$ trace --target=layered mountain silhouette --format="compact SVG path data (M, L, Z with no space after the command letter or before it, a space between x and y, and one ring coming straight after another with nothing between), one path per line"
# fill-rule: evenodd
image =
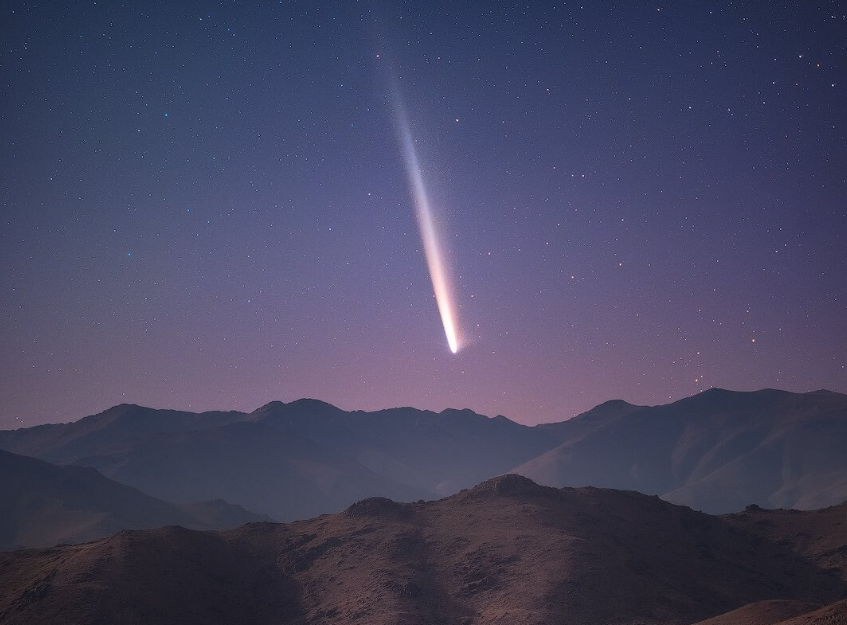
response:
M199 624L230 622L263 624L328 623L410 624L433 623L488 625L493 623L686 624L712 619L712 625L734 623L739 614L759 618L754 622L835 623L844 618L847 593L847 508L843 505L813 512L750 510L725 517L710 516L635 492L591 488L557 489L540 486L521 476L505 475L439 501L402 504L378 497L360 501L338 514L287 524L256 523L226 532L198 532L177 527L125 532L89 544L0 554L0 623L47 624L74 622L168 623Z
M110 478L163 500L183 502L220 498L285 522L340 510L360 499L375 495L408 502L448 495L496 475L514 471L547 486L595 486L636 490L711 513L728 513L754 503L763 507L820 508L847 500L847 396L826 391L798 394L775 390L736 392L713 389L668 405L648 407L613 400L565 422L527 427L502 417L488 418L468 410L446 410L440 413L404 408L367 412L347 412L317 400L271 403L251 413L231 412L192 413L122 405L75 422L0 432L0 448L58 464L93 468Z
M797 394L772 389L749 393L713 389L668 405L653 407L637 407L621 402L608 403L566 422L545 427L560 435L562 442L557 447L515 468L516 472L548 485L590 485L629 489L662 496L666 500L713 513L733 512L751 503L766 507L812 509L847 501L847 396L827 391Z
M110 480L91 468L71 466L60 467L37 459L0 451L0 549L9 549L84 542L110 535L127 528L143 529L174 525L198 529L230 529L253 521L270 520L267 516L251 513L238 506L231 505L220 499L192 504L172 504L149 496L133 488Z

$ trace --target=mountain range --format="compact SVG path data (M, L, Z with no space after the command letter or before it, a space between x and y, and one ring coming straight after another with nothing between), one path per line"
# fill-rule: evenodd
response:
M333 623L478 625L567 623L636 625L679 624L728 625L732 623L802 625L843 623L847 617L847 509L842 505L812 512L765 510L753 506L735 515L711 516L637 492L591 488L550 489L517 475L505 475L439 501L400 504L380 497L361 500L340 513L287 524L253 523L225 532L199 532L177 527L125 532L87 544L0 554L0 622L9 624L108 623L142 624L178 622L187 625L229 622L257 624Z
M196 413L121 405L77 421L0 432L0 449L64 466L94 468L106 477L164 501L181 502L221 499L282 522L338 511L365 497L381 496L400 501L429 500L459 492L493 476L513 472L547 486L590 486L634 490L714 514L739 511L748 505L808 509L834 505L847 499L847 395L825 391L798 394L776 390L741 392L713 389L671 404L651 407L612 400L565 422L528 427L501 416L489 418L467 410L448 410L438 413L410 408L347 412L320 401L272 402L251 413L229 411ZM0 480L17 479L7 472Z

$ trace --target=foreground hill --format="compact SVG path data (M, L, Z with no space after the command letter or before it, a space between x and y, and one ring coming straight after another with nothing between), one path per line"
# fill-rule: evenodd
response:
M807 615L816 611L822 607L818 604L800 601L780 600L766 600L752 603L715 617L700 622L695 625L775 625L797 616Z
M177 524L196 529L229 529L249 522L269 519L220 500L191 504L176 505L149 496L135 489L110 480L93 469L80 467L60 467L32 458L0 451L0 550L83 542L107 536L123 529L145 529Z
M272 402L251 413L213 412L199 414L122 405L72 423L0 432L0 448L57 463L95 468L108 477L168 500L183 501L221 498L285 521L338 511L360 499L373 495L408 501L446 496L496 475L514 471L549 486L595 486L635 490L716 514L741 510L747 505L809 509L840 503L847 495L847 395L823 391L800 394L769 390L747 393L715 389L663 406L638 406L612 400L568 421L534 427L522 426L503 417L488 418L468 410L446 410L440 413L407 408L368 412L346 412L321 401Z
M389 624L454 623L458 624L627 623L688 624L720 615L750 604L776 599L812 607L832 605L847 596L844 530L823 530L845 520L845 506L819 512L785 514L757 511L731 517L713 517L636 493L589 488L555 490L514 475L497 478L435 503L400 504L384 499L365 499L339 514L284 525L254 524L223 533L195 532L176 527L124 533L86 545L0 554L0 622L42 624L77 622L170 623L198 624L229 622L292 624L309 622Z
M810 512L800 512L793 510L765 510L752 506L743 512L722 517L726 523L759 541L790 547L795 555L807 562L814 562L819 568L819 578L812 583L825 583L825 579L847 578L847 503L841 505ZM702 622L697 625L838 625L847 624L847 599L823 606L803 601L771 599L752 603Z
M713 618L702 621L695 625L847 625L847 599L824 606L820 606L804 602L772 600L754 603Z
M815 611L797 616L780 622L780 625L847 625L847 600L844 600L825 606Z

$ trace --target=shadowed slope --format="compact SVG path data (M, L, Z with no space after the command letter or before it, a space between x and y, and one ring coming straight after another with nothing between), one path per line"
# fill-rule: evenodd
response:
M135 489L110 480L93 469L80 467L60 467L32 458L0 451L0 549L6 549L83 542L107 536L123 529L145 529L177 524L198 529L227 529L249 522L267 519L221 500L194 504L178 505L155 499Z
M660 495L669 501L713 512L732 512L752 503L770 507L819 507L847 500L847 454L842 453L847 440L847 396L825 391L801 394L772 390L744 393L714 389L666 406L649 407L617 406L595 419L588 413L558 427L561 445L516 468L516 472L552 486L587 485L632 489Z
M249 544L227 540L219 534L198 532L175 527L137 532L124 531L110 538L77 546L0 554L0 622L7 624L87 623L94 624L127 623L179 623L183 625L222 623L270 623L277 619L285 623L299 623L298 592L291 580L275 566L273 551L253 550Z

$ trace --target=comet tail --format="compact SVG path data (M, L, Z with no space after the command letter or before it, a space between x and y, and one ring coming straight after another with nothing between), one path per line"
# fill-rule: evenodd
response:
M452 291L431 209L425 187L413 139L407 118L398 94L395 95L396 119L404 156L405 165L414 202L416 215L435 296L448 344L452 353L457 353L459 344L455 310Z

